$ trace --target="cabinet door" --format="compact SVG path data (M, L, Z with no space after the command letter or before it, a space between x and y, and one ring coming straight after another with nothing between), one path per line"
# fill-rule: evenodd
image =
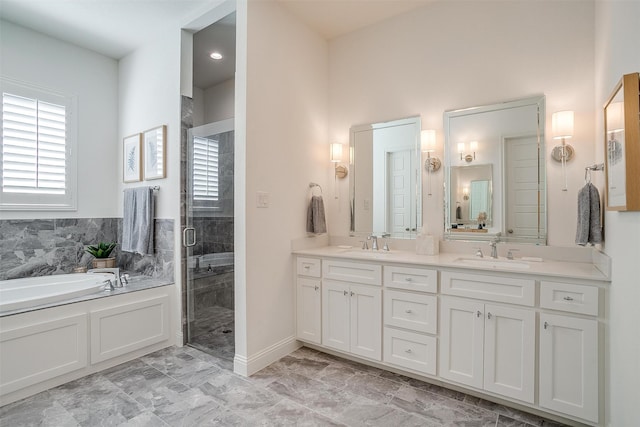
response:
M530 403L534 403L535 383L535 312L531 310L485 304L484 378L484 389Z
M479 388L483 388L483 346L484 324L484 304L472 301L444 297L441 301L441 317L440 376L453 381Z
M350 307L349 286L343 283L324 280L322 288L322 344L339 350L348 351L350 347L349 332L349 327L350 317L349 315Z
M369 286L351 285L350 290L350 299L351 313L350 318L351 336L351 342L350 351L355 354L372 359L380 361L382 351L382 304L381 289Z
M320 279L311 279L297 278L297 338L309 342L321 344L321 300Z
M596 320L578 318L541 313L540 318L540 361L539 400L540 406L575 416L594 422L598 422L598 332Z

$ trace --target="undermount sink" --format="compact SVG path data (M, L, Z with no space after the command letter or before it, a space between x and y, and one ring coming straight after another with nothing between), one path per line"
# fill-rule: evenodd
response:
M492 258L483 258L478 257L474 258L458 258L453 262L473 266L492 268L517 269L530 269L530 264L524 261L512 260L504 258L500 258L496 259Z

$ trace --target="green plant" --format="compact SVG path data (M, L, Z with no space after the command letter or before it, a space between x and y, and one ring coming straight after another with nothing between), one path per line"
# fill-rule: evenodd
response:
M113 250L116 246L116 243L111 242L109 243L105 242L101 242L97 245L89 245L85 250L96 258L108 258Z

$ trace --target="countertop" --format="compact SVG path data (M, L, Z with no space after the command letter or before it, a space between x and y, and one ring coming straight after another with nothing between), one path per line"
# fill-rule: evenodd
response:
M19 309L0 312L0 317L23 313L53 307L80 302L129 293L173 284L173 280L167 279L154 278L147 276L133 276L129 278L129 284L111 291L102 291L77 297L62 301Z
M293 254L327 258L334 258L339 259L416 265L428 267L471 271L496 272L523 275L545 276L551 278L575 279L604 282L610 282L609 278L592 263L549 260L535 261L527 261L517 258L513 261L501 257L497 260L501 266L476 265L476 260L482 262L482 260L491 261L491 257L477 258L472 254L462 253L442 253L433 256L419 255L414 252L395 250L389 252L365 250L340 246L327 246L319 248L295 250ZM515 268L509 263L525 263L529 268ZM468 259L469 263L461 262L460 259Z

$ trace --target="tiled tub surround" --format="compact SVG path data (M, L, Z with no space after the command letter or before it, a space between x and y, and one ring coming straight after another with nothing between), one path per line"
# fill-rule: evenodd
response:
M91 267L92 256L84 251L86 246L102 242L120 241L122 233L122 218L75 218L71 219L0 220L0 280L66 273L71 273L74 267L81 266ZM174 247L174 227L173 220L163 219L155 219L154 255L142 255L122 252L117 248L115 254L119 267L133 275L140 274L156 278L173 279Z
M607 260L589 251L579 254L568 254L572 248L552 249L548 253L564 252L563 257L576 257L574 262L546 259L515 267L502 257L497 264L471 265L461 262L461 258L477 260L467 253L442 253L436 256L421 256L409 251L375 252L343 247L296 250L297 338L313 348L338 354L458 390L464 390L511 406L561 419L572 425L605 425L603 382L606 338L606 305L609 282Z

